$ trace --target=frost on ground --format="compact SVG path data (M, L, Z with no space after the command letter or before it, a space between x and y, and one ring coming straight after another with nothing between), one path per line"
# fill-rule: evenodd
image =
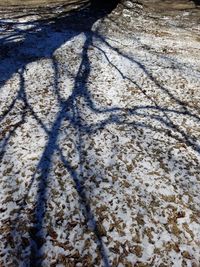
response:
M9 20L3 13L0 22L1 29L0 94L1 151L0 180L0 267L28 266L75 266L79 267L106 266L154 266L165 267L200 266L200 106L200 45L199 24L191 19L191 11L181 11L175 14L159 15L153 12L144 12L141 5L127 2L105 17L104 13L91 15L89 8L67 14L57 20L40 21L32 16L13 18L9 13Z

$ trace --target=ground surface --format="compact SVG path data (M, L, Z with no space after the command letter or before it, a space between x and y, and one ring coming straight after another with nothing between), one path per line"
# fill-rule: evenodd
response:
M185 266L200 267L200 119L200 33L198 9L168 10L159 13L140 4L128 1L120 5L109 15L104 12L96 14L84 8L73 13L65 12L59 7L56 11L59 18L46 20L32 12L28 16L20 11L9 13L2 10L0 46L0 84L1 161L0 170L0 266L86 266L141 266L180 267Z
M52 3L55 4L62 3L71 2L73 3L78 1L74 0L76 1L72 0L41 0L2 0L0 4L0 5L10 7L14 7L25 6L34 7L39 5L40 6L51 5Z

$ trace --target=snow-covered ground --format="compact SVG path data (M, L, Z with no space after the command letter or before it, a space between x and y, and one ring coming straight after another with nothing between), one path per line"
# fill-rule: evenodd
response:
M87 10L78 11L50 23L43 21L39 23L35 16L15 18L10 15L3 14L0 23L1 30L0 45L0 121L1 125L0 206L0 267L29 266L81 266L119 266L200 267L200 69L200 27L196 20L192 20L191 10L165 14L144 11L141 5L127 1L110 14L93 15Z

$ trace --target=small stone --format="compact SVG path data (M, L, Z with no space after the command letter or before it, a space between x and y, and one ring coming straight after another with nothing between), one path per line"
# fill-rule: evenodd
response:
M129 8L133 8L133 3L130 1L125 1L124 3L125 7Z

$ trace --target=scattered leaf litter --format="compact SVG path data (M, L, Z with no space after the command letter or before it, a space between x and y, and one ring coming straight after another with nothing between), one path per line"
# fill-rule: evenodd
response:
M8 44L3 51L0 67L1 71L0 112L1 127L0 234L1 238L0 249L0 266L30 266L37 263L43 266L176 266L199 266L200 258L200 182L200 145L199 141L200 125L200 89L199 26L186 18L182 22L178 16L158 17L143 11L141 5L129 1L123 6L119 5L117 9L105 19L96 21L90 31L69 29L48 26L46 30L38 26L37 31L29 35L32 30L32 20L26 19L27 24L19 29L27 34L17 34L16 45ZM2 37L12 43L8 30ZM9 31L17 32L16 28Z

